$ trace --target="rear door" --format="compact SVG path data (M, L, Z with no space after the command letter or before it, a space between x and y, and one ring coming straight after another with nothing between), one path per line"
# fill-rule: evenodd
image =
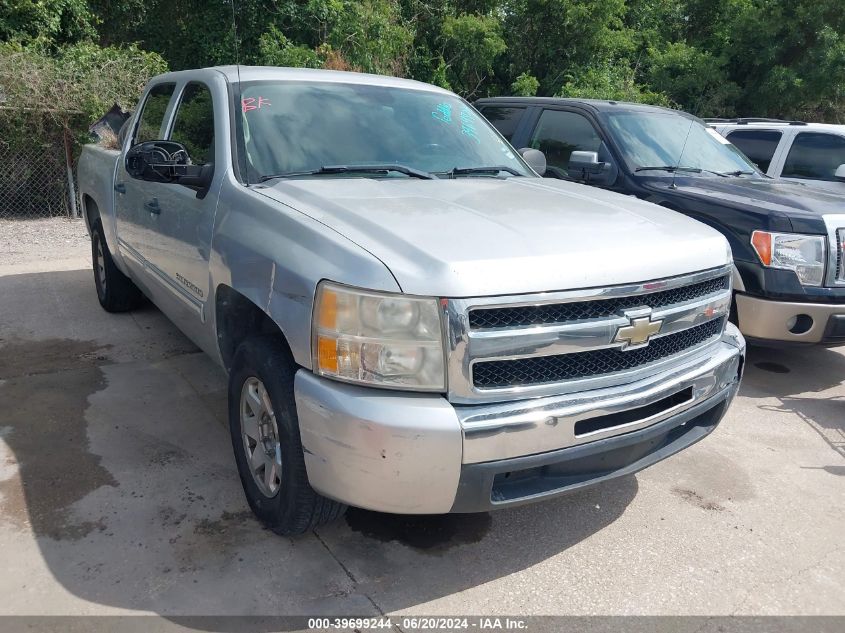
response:
M835 172L840 165L845 165L845 137L834 133L811 131L802 132L796 134L785 158L781 172L781 177L802 182L837 193L845 193L845 182L835 177Z
M512 105L485 105L481 104L478 108L484 117L504 136L507 141L519 149L519 144L525 137L525 131L530 106Z
M785 140L783 131L776 129L767 129L750 128L731 130L725 137L746 155L751 161L755 163L762 172L775 178L777 166L774 159L777 153L778 147Z
M117 166L114 185L115 193L115 210L118 242L118 246L127 264L139 272L145 268L146 253L155 248L156 236L149 233L149 219L150 211L143 205L151 196L152 183L132 178L127 174L122 154ZM151 87L143 101L138 118L135 122L127 148L139 143L163 138L171 109L176 86L175 82L157 84Z

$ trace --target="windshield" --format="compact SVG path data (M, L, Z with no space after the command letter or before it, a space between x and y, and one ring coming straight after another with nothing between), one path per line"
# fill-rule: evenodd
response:
M758 175L756 168L742 153L714 130L703 125L696 120L668 111L664 112L626 112L612 113L607 116L609 125L631 171L650 167L677 166L702 170L702 173L735 174Z
M316 171L326 166L397 165L420 171L446 174L454 169L500 166L506 171L466 174L482 177L532 174L520 157L476 111L455 95L413 89L344 83L262 81L242 84L242 130L250 183L271 176ZM344 177L410 177L399 171L353 172L333 172Z

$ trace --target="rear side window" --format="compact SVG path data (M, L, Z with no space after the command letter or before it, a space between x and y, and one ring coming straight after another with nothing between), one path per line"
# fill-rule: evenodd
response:
M525 107L486 107L481 110L482 113L507 140L511 142L525 111Z
M788 177L831 181L835 181L834 174L838 166L845 164L845 138L836 135L823 133L802 132L796 136L788 155L781 176Z
M781 132L774 130L752 130L739 130L731 132L727 135L727 139L744 153L750 160L756 164L761 171L767 172L776 149L782 137Z
M179 104L169 140L181 143L185 145L192 162L199 165L210 163L214 161L214 117L212 97L211 93L207 86L198 82L191 82L185 87Z
M174 83L156 85L150 91L144 103L133 144L162 139L161 130L167 108L175 88Z
M600 136L587 118L582 115L573 112L553 110L543 110L531 140L530 147L541 150L545 155L549 166L560 175L566 176L570 154L574 151L599 151L602 142Z

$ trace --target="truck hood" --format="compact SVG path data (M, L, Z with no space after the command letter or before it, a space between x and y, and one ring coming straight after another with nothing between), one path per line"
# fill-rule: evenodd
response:
M777 179L763 179L678 176L675 180L675 193L686 193L705 199L717 199L722 204L726 204L738 208L749 208L766 212L773 212L791 219L794 230L800 230L808 220L821 220L822 215L842 213L845 208L845 198L841 195L823 190L797 182ZM649 178L647 186L653 190L664 191L670 188L672 178Z
M717 232L682 215L633 198L578 184L534 178L465 178L436 180L348 178L281 180L273 186L256 188L262 193L317 220L361 246L382 261L392 273L403 291L410 294L457 297L528 293L641 282L721 266L731 261L726 240Z

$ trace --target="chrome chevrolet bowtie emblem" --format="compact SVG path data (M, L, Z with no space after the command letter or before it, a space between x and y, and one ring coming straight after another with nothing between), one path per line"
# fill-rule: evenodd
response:
M663 323L663 319L657 320L651 320L651 309L645 308L645 309L633 311L626 311L625 315L629 320L629 325L619 327L613 340L618 343L623 343L622 350L646 346L653 336L660 332Z

